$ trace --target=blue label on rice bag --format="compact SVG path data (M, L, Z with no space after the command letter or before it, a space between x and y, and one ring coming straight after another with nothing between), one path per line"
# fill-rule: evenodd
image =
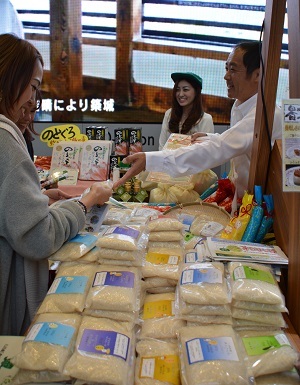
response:
M133 272L123 271L108 271L104 272L97 272L94 279L93 286L117 286L122 287L133 288L134 286L134 281L135 275Z
M128 353L129 348L130 338L123 334L112 331L99 330L89 329L85 329L82 336L78 349L79 351L103 355L111 355L119 357L126 361Z
M113 234L126 235L131 237L135 239L137 239L140 233L139 231L131 227L125 227L117 226L112 228L111 228L105 233L108 234Z
M88 277L86 276L63 276L55 279L52 284L47 294L83 294L85 290L88 281Z
M198 269L189 269L182 271L180 283L181 285L188 284L212 283L222 283L223 280L222 273L220 270L214 267L204 267L204 266Z
M190 340L186 342L186 349L189 365L199 362L206 361L220 360L239 361L236 349L232 337L226 337L208 338L198 338Z
M73 326L62 324L55 322L41 322L33 325L25 339L24 342L29 341L40 342L68 347L75 331L75 329Z
M71 242L81 243L87 246L91 246L92 245L97 241L97 237L95 235L91 234L77 234L75 237L68 241Z

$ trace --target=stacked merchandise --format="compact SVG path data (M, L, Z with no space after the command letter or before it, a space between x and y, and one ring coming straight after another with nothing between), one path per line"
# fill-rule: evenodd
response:
M72 170L75 174L75 183L78 177L79 180L91 180L104 181L109 179L109 160L113 150L113 141L89 140L85 142L63 141L55 144L53 148L52 154L50 174L52 174L58 171L66 171L71 175Z
M177 298L176 305L178 316L188 321L188 325L223 324L227 324L232 325L231 310L229 305L231 300L227 281L225 274L224 264L219 262L213 262L201 263L198 262L194 263L182 263L180 271L180 277L177 289Z
M26 383L76 381L76 385L91 384L132 385L195 385L212 383L216 385L243 385L268 383L268 376L286 377L296 381L296 376L290 372L299 357L284 332L285 325L279 315L286 310L283 297L269 267L258 263L208 261L200 262L201 258L185 258L182 240L167 240L169 236L182 232L183 225L178 218L156 215L152 210L135 208L122 214L110 213L107 217L107 222L119 217L120 223L107 224L102 232L89 234L94 238L89 247L83 242L68 242L52 258L56 258L60 263L54 280L23 343L21 352L11 360L20 369L13 381L13 385ZM75 244L76 250L71 249L69 243ZM102 253L100 259L97 255L100 249ZM259 323L254 317L260 316Z
M286 324L282 315L283 312L287 312L284 299L277 282L271 269L266 265L261 265L256 263L238 262L229 262L228 267L231 282L232 300L232 314L235 326L245 326L253 328L259 328L264 327L269 329L276 328L285 328Z

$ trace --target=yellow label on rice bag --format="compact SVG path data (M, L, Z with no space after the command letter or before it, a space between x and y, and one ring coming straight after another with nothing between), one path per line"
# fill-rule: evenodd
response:
M158 265L164 265L169 264L174 265L178 265L179 261L179 256L165 253L153 252L148 252L146 256L146 261L153 264Z
M141 362L139 374L139 378L150 378L165 383L169 383L173 385L180 385L180 372L179 357L176 355L162 355L164 356L145 357L141 357Z
M166 317L175 315L174 314L174 301L170 300L163 300L159 301L151 302L146 302L144 305L144 309L143 318L144 320L149 319Z

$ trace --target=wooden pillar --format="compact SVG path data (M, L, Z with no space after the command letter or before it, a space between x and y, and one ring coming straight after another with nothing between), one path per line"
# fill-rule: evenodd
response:
M266 4L265 19L262 48L262 55L264 70L264 75L261 69L260 82L263 86L264 96L266 107L266 115L268 119L268 124L270 135L272 135L272 128L276 98L280 60L286 0L267 0ZM269 143L262 99L261 87L259 87L255 123L253 143L249 176L248 188L249 192L253 192L254 185L261 185L264 191L266 183L268 170L267 167L271 150Z
M63 102L57 103L57 111L53 109L52 120L65 120L69 116L70 112L65 109L70 103L70 99L78 100L82 92L83 81L82 80L82 30L81 19L82 15L81 6L81 0L50 0L50 57L51 79L51 96L53 100L63 100ZM74 115L80 117L81 114L77 111L72 111L74 120Z
M116 105L130 106L132 101L132 85L133 79L132 70L133 39L140 37L141 23L141 14L142 4L141 0L117 0L117 8L116 51L116 72L115 95L114 97Z
M289 218L286 218L289 222L288 256L289 256L288 283L287 296L287 304L289 311L289 317L297 333L300 334L300 192L293 193L287 193L292 210L289 211ZM289 88L290 98L300 98L300 69L299 65L300 61L300 54L299 50L300 44L300 7L299 0L287 0L288 24L289 50Z

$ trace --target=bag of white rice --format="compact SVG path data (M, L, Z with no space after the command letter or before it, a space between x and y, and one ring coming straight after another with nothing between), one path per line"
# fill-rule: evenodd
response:
M161 340L151 339L137 341L136 348L137 355L135 373L135 385L180 385L180 367L178 347L177 344L172 343Z
M249 369L255 377L263 375L275 373L292 370L297 361L298 355L291 345L285 333L281 330L274 331L242 331L238 332L242 340L248 356L247 363Z
M127 312L139 311L140 307L141 277L139 269L134 267L100 265L98 266L94 266L94 279L86 298L86 308L97 310L105 310Z
M232 317L234 318L247 320L257 322L257 323L266 324L272 326L283 327L281 328L287 327L286 323L281 312L272 312L256 311L252 310L240 309L233 307L232 308Z
M64 367L63 373L77 379L83 380L89 383L91 382L114 385L133 385L134 379L135 353L135 334L131 328L130 324L123 323L103 318L99 318L84 316L81 323L78 334L75 351Z
M49 259L55 261L73 261L77 260L82 257L87 253L95 246L98 239L98 233L80 232L73 238L62 245L62 247L50 256Z
M202 262L204 263L187 264L183 264L180 275L179 288L179 293L180 299L190 304L201 305L223 305L231 302L227 282L224 275L224 267L223 263L217 262Z
M22 369L38 371L49 371L62 372L64 365L73 352L74 345L81 320L81 316L77 314L51 313L40 314L30 328L28 333L23 342L21 352L12 358L12 363Z
M179 264L183 258L183 253L181 249L163 248L153 248L149 248L145 258L144 263L142 267L142 274L144 278L151 277L156 277L169 279L174 280L178 280L179 276Z
M164 231L182 231L184 227L184 225L177 218L173 217L163 216L158 217L160 218L154 219L148 222L147 227L148 231L150 232L155 231L153 232Z
M232 293L232 297L234 300L245 301L249 301L268 304L285 306L284 297L281 292L278 284L271 270L268 266L262 264L243 262L230 262L228 265Z
M232 301L232 305L236 308L242 309L259 311L270 312L284 312L282 313L288 312L288 309L282 304L275 305L271 304L260 303L249 301L242 301L234 300Z
M47 293L47 294L38 310L38 314L45 313L54 313L58 312L67 313L80 312L84 309L86 297L91 285L94 275L94 265L90 264L84 264L73 262L65 262L60 265L53 282Z
M20 385L30 383L53 383L70 381L71 379L70 377L62 374L62 373L52 371L48 371L28 370L20 369L13 378L11 382L10 381L10 385Z
M181 375L182 385L249 385L250 379L245 362L245 353L240 339L231 326L227 325L206 325L202 326L184 327L179 330L179 346L181 362Z
M121 225L117 226L109 226L105 232L97 241L96 245L100 247L112 249L122 250L133 251L141 250L147 246L148 238L148 234L144 230L144 226L130 226Z
M178 330L182 327L186 325L185 321L176 317L174 310L175 293L165 293L161 294L149 294L145 297L142 315L141 319L142 321L139 339L148 338L167 339L176 338Z

